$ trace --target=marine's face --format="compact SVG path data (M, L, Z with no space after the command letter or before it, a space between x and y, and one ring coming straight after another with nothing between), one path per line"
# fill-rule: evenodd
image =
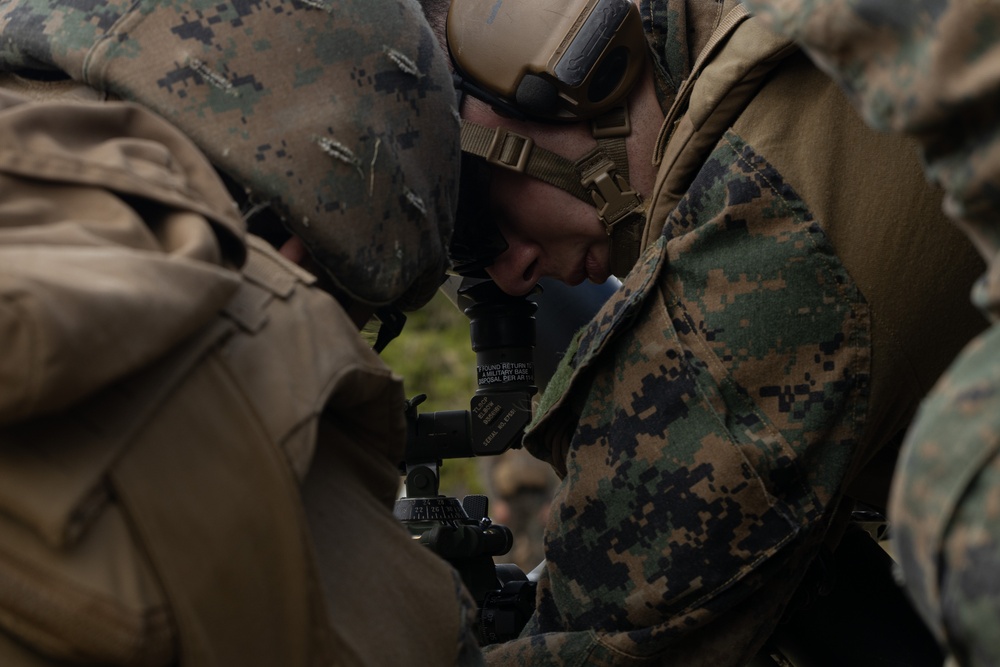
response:
M486 271L501 289L512 295L526 294L541 277L550 277L574 286L588 279L601 284L610 276L609 239L594 207L556 187L524 174L494 167L491 176L490 199L496 222L508 244L507 248ZM533 138L538 145L575 160L592 148L595 143L585 125L558 126L516 121L498 116L482 104L466 103L463 109L463 118L490 127L500 126Z

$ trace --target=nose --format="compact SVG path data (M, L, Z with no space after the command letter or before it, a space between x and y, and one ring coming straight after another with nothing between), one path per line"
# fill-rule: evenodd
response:
M516 242L509 242L509 247L487 268L487 272L500 289L506 293L515 296L520 296L528 293L541 277L539 265L539 251L537 246Z

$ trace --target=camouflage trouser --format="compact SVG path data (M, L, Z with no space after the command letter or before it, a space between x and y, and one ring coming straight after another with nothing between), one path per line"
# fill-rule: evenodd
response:
M1000 369L995 362L1000 356L1000 330L995 326L965 350L923 406L901 455L890 507L894 528L893 543L908 587L922 615L950 651L954 665L1000 665L1000 575L1000 477Z

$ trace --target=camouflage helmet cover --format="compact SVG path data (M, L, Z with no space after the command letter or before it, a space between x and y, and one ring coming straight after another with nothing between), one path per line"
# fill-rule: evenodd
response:
M184 0L112 0L82 3L74 0L14 0L0 5L0 69L58 69L81 82L146 106L170 120L196 142L218 168L245 186L253 198L271 205L348 295L371 305L395 304L414 309L428 300L443 279L458 187L459 131L455 97L444 57L415 0Z

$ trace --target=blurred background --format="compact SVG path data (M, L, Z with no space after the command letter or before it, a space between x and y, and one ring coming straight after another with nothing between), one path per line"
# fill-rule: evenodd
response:
M407 313L407 320L401 335L390 343L381 354L383 361L404 379L404 386L407 398L426 393L428 399L420 405L419 413L446 410L467 410L476 389L476 359L471 347L468 319L440 290L429 304L418 311ZM464 495L487 493L486 488L475 459L452 459L445 462L441 477L441 493L461 499Z

